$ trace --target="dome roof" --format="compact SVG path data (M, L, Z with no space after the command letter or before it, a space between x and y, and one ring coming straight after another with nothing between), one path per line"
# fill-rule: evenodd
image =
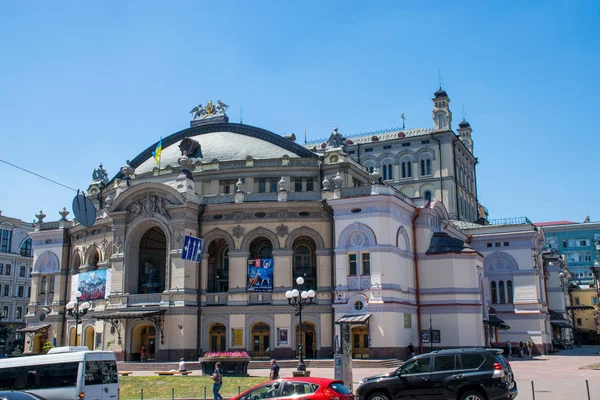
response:
M434 94L435 97L438 98L444 97L448 97L447 93L440 87Z
M263 129L243 124L225 123L213 123L192 127L173 134L162 139L161 168L168 166L179 166L178 161L182 154L179 145L183 139L189 138L199 143L201 147L193 154L188 156L196 159L200 157L205 163L213 160L226 161L245 160L249 155L254 159L271 159L280 158L286 155L291 158L318 158L318 155L284 137ZM151 172L158 165L152 155L158 143L154 143L132 160L129 164L135 171L137 175ZM123 174L119 172L115 178L122 178Z
M464 120L460 122L459 125L460 128L465 128L469 127L470 129L470 124L466 121Z

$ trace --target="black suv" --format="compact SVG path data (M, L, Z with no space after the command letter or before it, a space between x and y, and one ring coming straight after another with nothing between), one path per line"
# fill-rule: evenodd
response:
M360 400L434 399L475 400L513 399L518 395L517 385L510 365L502 355L502 349L472 348L468 349L453 349L436 351L411 358L394 372L366 378L360 381L356 394Z

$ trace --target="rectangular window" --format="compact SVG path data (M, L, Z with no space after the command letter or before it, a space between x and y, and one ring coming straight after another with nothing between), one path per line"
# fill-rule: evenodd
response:
M5 267L6 275L11 275L11 264L6 264L6 269Z
M0 263L0 274L3 274L3 265L4 264Z
M495 242L495 247L500 247L501 245L501 243L499 242Z
M353 253L348 255L349 269L349 274L350 276L354 276L357 275L357 258L356 254Z
M25 277L26 275L26 270L25 266L20 266L19 276L21 277Z
M386 145L382 147L384 148L382 149L386 150L391 149L392 146L390 145Z
M563 241L562 244L563 248L566 248L567 246L567 241Z
M16 317L17 319L21 319L22 317L22 307L17 307L16 310Z
M580 299L581 298L577 297L575 299L575 305L580 305Z
M486 247L491 248L492 247L492 243L486 243Z
M23 297L24 295L24 286L19 286L18 289L18 297Z
M582 324L582 320L581 318L577 318L577 321L576 319L577 326L581 326Z
M313 190L314 192L314 179L312 178L308 178L306 182L306 191L312 192Z
M265 193L266 191L266 180L263 178L258 180L258 193Z
M409 147L410 145L410 143L402 143L402 147Z
M428 140L423 140L422 139L421 144L428 144L431 142Z
M278 182L276 178L271 178L269 182L269 189L271 193L276 193L277 191L277 184Z
M12 232L13 231L7 230L0 230L0 251L2 252L9 253L11 252Z
M505 242L503 243L504 247L508 247L509 246L509 242Z
M363 275L370 275L370 253L362 253L361 255L362 261L361 259Z
M592 303L595 305L599 304L598 303L598 299L597 297L593 297L592 299Z
M8 306L4 306L3 309L3 318L8 318L9 311L9 307Z
M300 178L295 178L294 181L294 191L297 192L302 192L302 179Z
M365 154L367 152L372 152L373 150L373 148L366 148L365 150Z
M4 296L9 296L10 287L7 283L7 285L4 285Z
M28 286L27 289L27 297L30 298L31 296L31 286Z
M589 246L588 240L580 240L579 242L579 246Z

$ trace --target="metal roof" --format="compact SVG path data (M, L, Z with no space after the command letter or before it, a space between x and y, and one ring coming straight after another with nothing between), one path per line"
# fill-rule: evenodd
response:
M37 325L30 325L25 327L25 328L19 329L16 331L21 333L32 332L38 332L49 328L51 324L41 324Z
M153 310L141 310L119 311L112 311L114 310L106 311L100 311L89 315L97 319L127 319L144 318L165 313L165 310L159 310L155 309Z

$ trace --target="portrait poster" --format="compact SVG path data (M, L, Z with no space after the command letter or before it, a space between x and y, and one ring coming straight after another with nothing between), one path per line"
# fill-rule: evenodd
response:
M405 313L404 316L404 328L412 328L412 318L411 314Z
M431 339L432 343L441 343L441 337L440 330L432 330L431 333Z
M105 299L109 293L107 290L107 269L102 270L96 270L78 274L78 283L77 288L83 294L79 301L87 301Z
M289 345L288 336L288 332L289 332L287 328L277 328L277 342L279 346L285 346Z
M247 292L273 292L273 258L262 258L260 259L256 259L248 264L248 279Z
M422 343L430 343L430 331L428 330L423 330L422 329L421 334Z

